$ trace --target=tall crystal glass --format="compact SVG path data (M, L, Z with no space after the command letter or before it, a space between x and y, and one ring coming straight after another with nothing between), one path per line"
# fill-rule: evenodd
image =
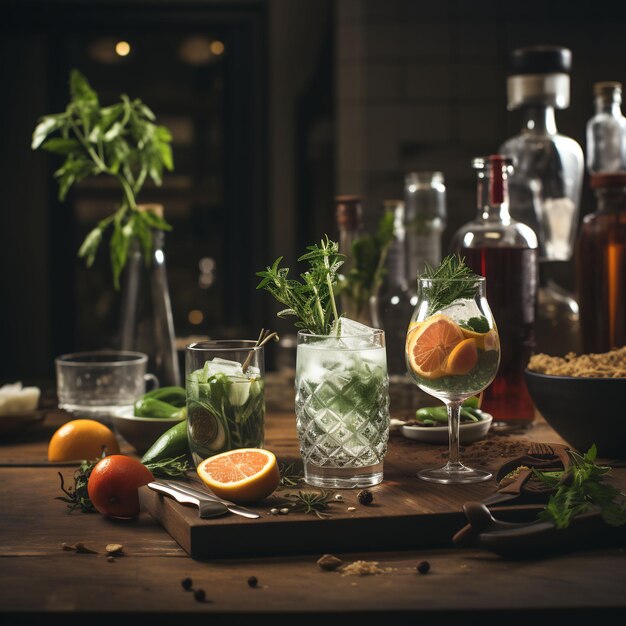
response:
M296 415L300 449L304 462L305 482L315 486L329 488L351 488L371 486L380 483L383 478L383 459L386 452L389 432L389 407L388 380L384 331L374 329L371 334L347 336L314 335L299 331L298 336L296 373Z
M423 480L447 484L480 482L493 477L488 471L466 467L459 459L459 427L461 406L464 400L481 392L494 380L500 361L500 344L496 325L485 295L485 278L476 276L474 282L464 280L463 289L456 285L456 280L419 278L418 283L418 300L408 329L405 354L409 373L421 390L445 402L448 414L449 442L449 457L445 467L422 470L418 475ZM450 302L440 298L458 291L462 295ZM445 287L441 280L446 280Z

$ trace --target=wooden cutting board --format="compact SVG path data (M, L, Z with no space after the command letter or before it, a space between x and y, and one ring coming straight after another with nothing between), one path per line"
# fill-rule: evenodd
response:
M397 433L391 437L384 470L385 478L383 484L371 489L375 500L368 506L359 505L356 490L341 490L342 501L333 501L328 517L320 519L313 514L293 513L286 515L270 515L270 508L282 506L279 497L273 497L251 508L262 515L259 519L248 519L231 514L218 518L203 520L198 517L197 508L180 504L145 487L140 490L141 503L163 526L188 554L197 559L208 558L307 553L329 553L340 551L394 550L449 545L452 535L466 523L461 505L468 501L482 500L494 492L496 484L492 481L471 485L442 485L423 482L416 477L417 471L425 467L443 465L446 446L431 446L407 440ZM495 471L506 460L517 457L528 446L528 439L521 437L493 437L466 448L465 455L469 460L482 459L481 466ZM277 450L280 460L294 460L295 456L282 455ZM292 493L298 489L281 489L276 493ZM313 489L301 484L302 489Z

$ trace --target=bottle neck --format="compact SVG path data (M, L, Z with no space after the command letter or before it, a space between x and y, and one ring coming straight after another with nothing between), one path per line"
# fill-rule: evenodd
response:
M500 222L507 225L511 222L509 210L508 191L508 185L506 176L496 172L495 189L494 188L494 182L490 176L489 170L478 172L477 201L477 221ZM498 176L501 176L500 181L498 181ZM501 188L497 187L501 184Z
M626 188L620 187L612 187L608 188L596 189L597 209L598 212L609 213L626 212Z
M606 113L616 118L622 117L621 104L621 96L614 95L611 97L604 96L596 98L595 103L596 114Z
M539 104L525 106L523 111L524 115L524 123L526 131L541 134L547 134L552 135L557 133L554 106Z

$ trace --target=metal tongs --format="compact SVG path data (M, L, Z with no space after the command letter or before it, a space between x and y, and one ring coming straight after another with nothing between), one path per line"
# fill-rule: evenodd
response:
M192 504L198 507L199 511L199 517L204 519L223 515L229 512L251 519L256 519L261 516L255 512L218 497L214 494L207 491L178 481L162 480L156 480L149 483L147 486L154 491L171 497L183 504Z

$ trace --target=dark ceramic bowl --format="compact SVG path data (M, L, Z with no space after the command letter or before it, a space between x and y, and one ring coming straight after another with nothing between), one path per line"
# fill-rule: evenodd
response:
M626 459L626 378L595 378L552 376L525 370L525 377L530 395L538 410L554 430L572 446L582 452L587 451L595 442L600 457Z

